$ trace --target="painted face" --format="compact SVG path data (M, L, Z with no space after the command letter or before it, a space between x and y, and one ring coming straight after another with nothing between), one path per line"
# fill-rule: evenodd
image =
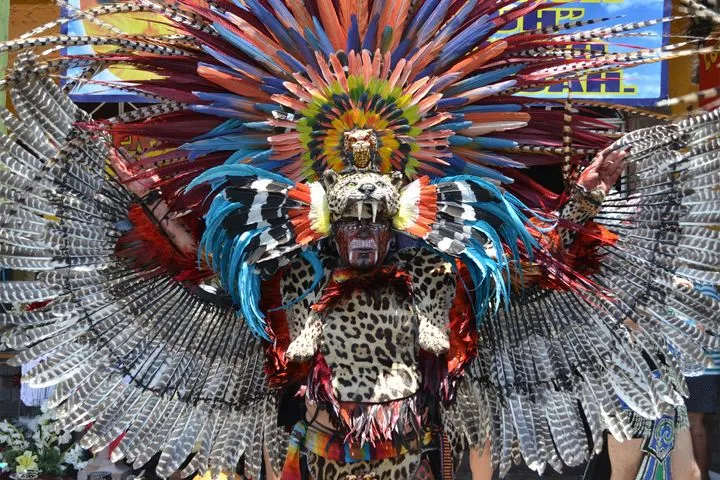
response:
M335 241L339 256L344 265L360 269L367 269L380 265L387 255L392 235L389 221L379 221L374 223L371 219L344 219L336 224Z

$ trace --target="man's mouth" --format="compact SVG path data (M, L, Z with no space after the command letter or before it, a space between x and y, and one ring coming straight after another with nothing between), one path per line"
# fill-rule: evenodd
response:
M379 200L371 199L357 200L354 205L349 205L345 211L344 217L349 217L356 218L359 220L366 218L367 219L371 219L374 224L378 217L378 213L382 213L384 209Z

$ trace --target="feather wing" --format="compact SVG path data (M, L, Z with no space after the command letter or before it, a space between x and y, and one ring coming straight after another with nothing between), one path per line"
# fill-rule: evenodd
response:
M707 365L706 351L718 349L719 302L684 285L700 282L717 283L718 226L720 222L717 183L705 176L717 171L719 110L694 116L676 123L634 132L621 139L615 147L631 149L622 191L609 195L595 220L614 233L618 239L603 244L600 267L583 287L552 289L537 284L515 293L506 309L487 312L480 327L480 350L469 370L472 387L506 399L489 414L506 420L493 429L494 462L503 470L517 447L528 465L541 473L547 466L558 467L583 463L592 450L600 450L605 427L617 438L627 438L633 434L632 419L620 401L642 416L653 420L682 402L681 395L687 394L676 356L679 352L688 360ZM587 441L582 424L583 417L589 423L592 443ZM477 402L478 412L488 408L487 402Z
M231 472L245 450L255 455L263 430L265 398L269 395L264 372L264 347L240 318L222 289L213 293L209 270L197 264L194 246L190 251L173 247L171 238L149 211L158 204L152 195L141 200L110 161L117 154L105 139L76 125L89 120L47 77L37 76L13 83L10 93L17 114L1 111L8 133L0 136L0 168L4 179L1 194L3 214L0 218L0 267L36 272L36 280L4 283L0 287L1 302L29 303L33 306L20 313L4 313L0 322L11 327L7 343L20 352L10 361L17 365L39 358L43 361L24 378L31 385L57 385L49 404L57 411L59 427L69 430L93 423L81 443L96 452L121 437L113 459L125 458L139 467L161 450L158 474L166 478L193 455L193 464L186 469L210 467ZM37 65L31 55L21 55L15 68L32 70ZM231 423L219 424L217 418L227 419ZM225 425L233 425L229 436Z

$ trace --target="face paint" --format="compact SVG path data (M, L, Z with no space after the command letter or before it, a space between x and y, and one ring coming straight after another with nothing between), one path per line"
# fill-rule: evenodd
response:
M366 269L379 265L384 261L388 251L392 235L388 221L375 223L368 219L354 220L343 220L336 225L335 242L340 257L344 265L360 269Z

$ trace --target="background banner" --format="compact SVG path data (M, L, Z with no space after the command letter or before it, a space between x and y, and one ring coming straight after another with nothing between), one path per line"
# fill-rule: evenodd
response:
M104 22L130 34L149 35L170 35L178 33L167 25L167 20L159 14L141 12L111 15L101 17ZM80 102L148 102L146 98L123 91L113 89L101 84L86 82L75 88L71 95L74 100ZM151 75L136 70L126 66L107 68L92 78L96 82L119 81L125 81L132 85L132 80L152 79ZM73 20L63 25L62 32L71 35L104 35L108 33L99 26L86 20ZM86 10L100 5L117 3L117 0L68 0L67 7L62 9L62 15L67 16L76 9ZM99 51L103 48L111 51L113 47L71 47L65 50L66 55L84 55ZM72 69L68 71L68 76L76 76L80 74L80 69Z
M564 0L550 0L547 8L526 16L516 21L514 27L500 32L503 36L575 21L607 18L611 20L598 25L598 28L609 25L657 19L670 15L672 10L672 0L582 0L571 2ZM667 71L666 62L638 66L623 72L611 71L596 74L571 82L570 88L573 98L579 98L642 106L653 105L659 100L667 97ZM658 48L668 43L669 25L666 23L643 29L641 35L634 31L628 37L610 39L609 43L599 43L591 47L607 51L611 44L614 51L630 51L649 48ZM562 99L567 98L568 84L557 84L527 95L538 98L551 98Z
M499 37L573 21L608 18L612 19L607 24L631 22L661 18L671 13L671 0L582 0L571 2L564 0L549 0L547 8L519 19L508 29L501 32ZM573 97L636 105L650 105L667 96L667 79L665 62L637 67L626 72L605 72L574 81L570 86ZM132 13L102 17L104 21L127 32L137 34L174 34L162 18L154 14ZM666 44L667 25L662 24L643 30L642 34L634 33L626 37L612 40L614 50L632 51L637 48L656 48ZM101 85L85 84L72 93L77 101L107 102L112 101L141 101L137 96L113 90ZM95 77L96 80L119 80L130 81L140 78L138 72L128 68L121 69L116 67L104 71ZM65 30L71 34L87 34L100 33L100 27L89 22L79 20L66 23ZM563 99L567 97L568 84L559 84L528 95L535 97ZM97 0L69 0L70 7L87 9L111 1ZM67 49L70 55L92 53L92 47ZM609 44L599 43L591 47L607 51ZM65 9L65 14L71 10Z
M713 88L720 88L720 52L715 51L709 54L701 55L699 57L699 86L698 90L705 90ZM716 98L703 99L699 102L699 106L704 106L712 103L716 103L718 99ZM708 46L717 45L718 41L717 39L705 43Z

